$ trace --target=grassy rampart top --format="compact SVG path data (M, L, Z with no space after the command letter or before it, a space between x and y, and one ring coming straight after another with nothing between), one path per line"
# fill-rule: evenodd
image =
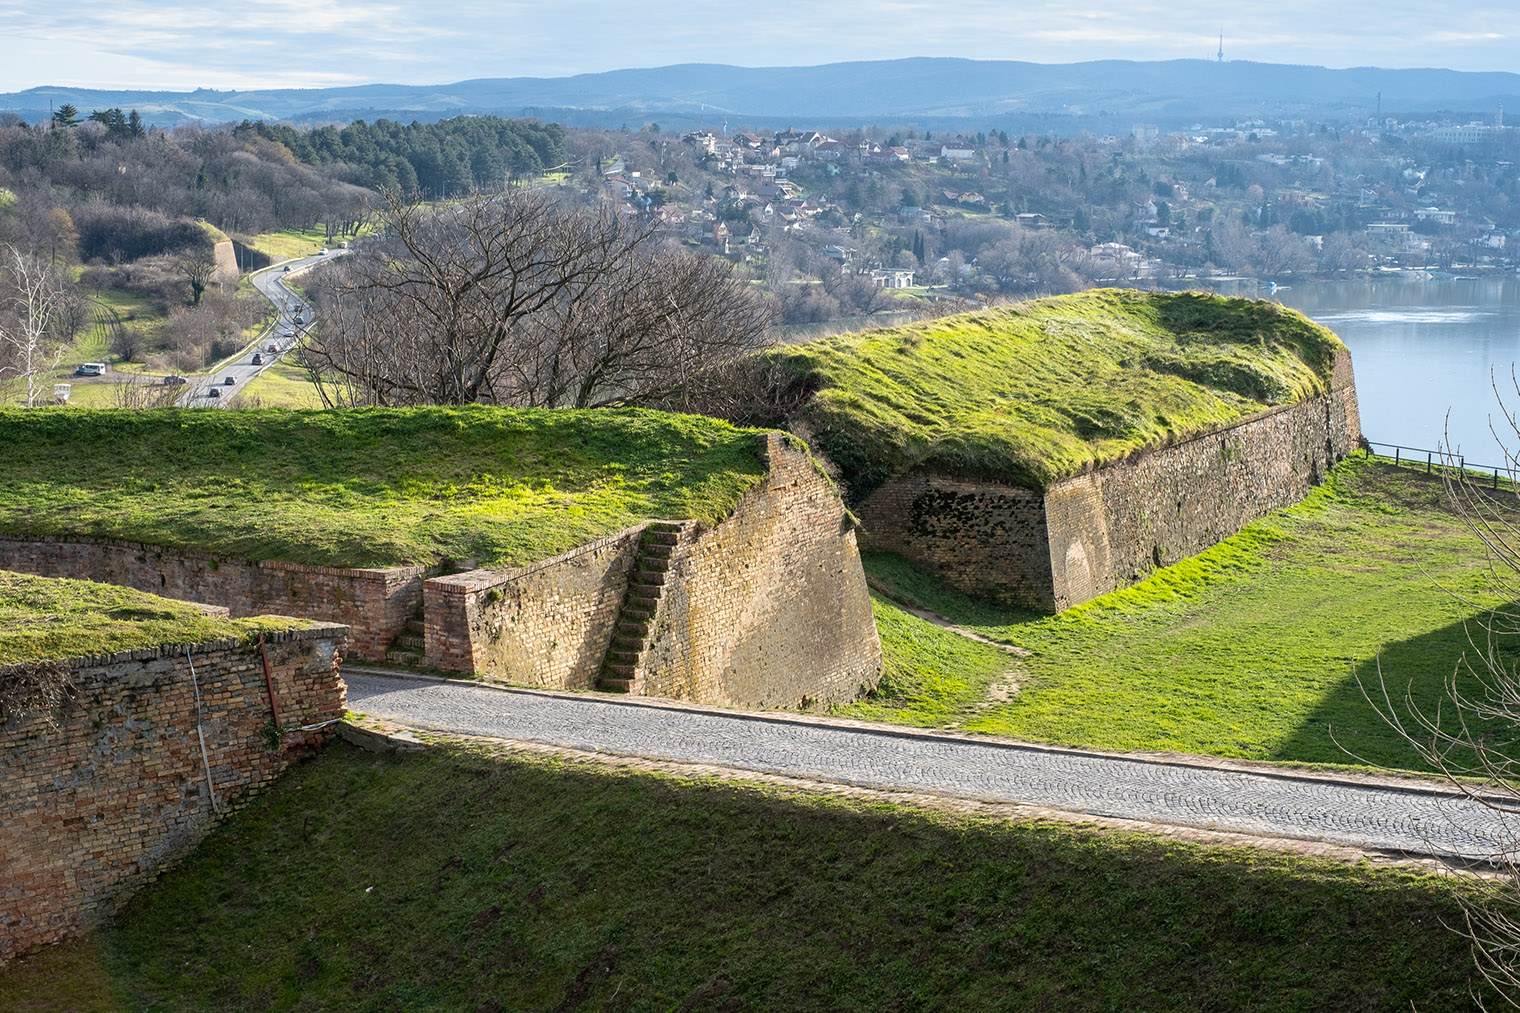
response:
M481 566L524 564L654 516L720 521L765 471L759 434L706 418L645 411L532 411L475 407L418 409L70 411L65 409L0 410L0 533L99 536L251 558L348 567L410 565L474 559Z
M995 477L1036 488L1123 457L1147 445L1175 441L1327 390L1340 342L1332 332L1277 304L1193 293L1163 294L1109 289L1051 298L905 326L833 337L768 353L788 382L817 392L792 420L803 424L814 446L841 466L857 496L893 475L919 466L958 475Z
M216 616L199 606L122 587L85 581L36 577L0 570L0 666L39 661L103 655L149 647L244 638L262 631L286 630L317 625L300 619L269 617L230 619Z

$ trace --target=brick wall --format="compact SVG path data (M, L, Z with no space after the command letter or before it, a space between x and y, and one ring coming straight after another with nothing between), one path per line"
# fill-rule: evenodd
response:
M903 554L961 591L1021 605L1057 611L1136 581L1158 568L1202 551L1267 513L1298 501L1356 446L1361 432L1350 355L1342 350L1335 363L1331 390L1325 395L1274 409L1199 437L1149 451L1054 484L1044 492L919 472L892 478L861 505L866 547Z
M487 680L562 689L594 689L626 588L630 568L644 523L526 567L504 570L479 570L427 580L424 584L425 663L432 667L472 673Z
M196 845L215 823L198 736L195 694L183 645L71 660L77 693L52 725L41 716L18 719L0 728L0 960L89 928ZM334 729L288 732L272 752L262 731L272 721L259 647L231 640L191 645L212 782L222 811L246 801L295 759L324 743ZM267 634L267 646L282 727L292 728L342 717L346 690L336 668L347 634L339 625Z
M749 491L730 517L715 527L684 536L674 556L666 596L641 673L646 694L711 703L760 707L795 707L804 702L846 702L876 683L881 671L881 654L854 532L837 492L805 451L792 448L780 433L765 435L769 470L766 480Z
M711 703L793 707L804 701L852 700L863 685L874 685L880 671L880 650L854 534L837 493L805 451L791 449L780 434L767 434L768 478L748 492L728 518L712 528L687 523L671 564L664 600L640 676L643 693ZM518 570L480 571L425 581L426 661L429 665L516 683L566 689L592 688L601 672L644 524Z
M42 576L84 579L125 586L163 596L226 607L233 617L274 614L346 624L351 630L348 649L354 658L383 662L387 647L422 601L422 567L382 569L347 569L268 561L259 562L107 539L48 536L0 536L0 568Z

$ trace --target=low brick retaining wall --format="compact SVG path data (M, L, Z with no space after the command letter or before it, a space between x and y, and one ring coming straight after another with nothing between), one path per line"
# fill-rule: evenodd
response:
M347 651L358 660L383 661L389 645L421 602L424 568L350 569L271 561L254 561L104 538L0 535L0 568L40 576L90 580L124 586L167 597L225 607L233 617L272 614L345 624L350 629Z
M76 692L58 715L30 715L0 727L0 960L86 930L193 848L228 809L242 804L299 757L322 745L335 731L335 725L276 736L258 642L215 641L186 646L168 646L67 661ZM348 633L341 625L266 634L273 691L284 730L336 720L344 714L345 688L336 668ZM197 728L196 686L205 757Z

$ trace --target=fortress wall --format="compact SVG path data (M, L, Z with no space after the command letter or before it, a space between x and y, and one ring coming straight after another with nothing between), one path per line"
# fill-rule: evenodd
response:
M780 433L765 435L769 474L722 523L683 539L674 556L665 601L640 673L647 694L710 703L770 708L849 701L876 682L881 672L881 652L853 528L837 492L805 450L794 449Z
M426 632L425 663L431 667L470 673L487 680L562 689L593 689L609 645L644 523L531 566L509 570L480 570L426 580L423 585Z
M216 823L205 768L206 761L222 813L247 801L294 760L323 744L335 730L288 731L271 751L265 737L271 713L259 646L228 640L189 646L199 690L207 760L203 760L198 738L196 700L185 646L167 646L67 661L77 691L59 714L21 716L0 728L0 960L87 930L192 849ZM296 728L342 717L346 690L336 668L347 630L332 626L265 635L282 728Z
M1160 566L1167 566L1212 546L1265 514L1300 501L1355 444L1348 427L1345 401L1333 393L1279 409L1231 427L1100 469L1095 473L1058 483L1047 493L1047 504L1072 497L1078 487L1085 491L1087 507L1081 514L1050 512L1051 559L1055 562L1085 551L1094 560L1093 543L1106 544L1106 566L1094 565L1092 587L1058 578L1054 586L1057 607L1064 608L1115 588L1132 584Z
M1200 552L1270 511L1296 503L1358 444L1360 427L1350 355L1342 350L1335 364L1331 390L1325 395L1284 406L1193 439L1153 450L1053 484L1046 492L917 472L892 479L861 505L867 548L898 552L964 592L1013 604L1060 610L1137 581L1155 569Z
M91 580L123 586L173 598L226 607L233 616L276 614L345 624L351 629L348 648L357 659L383 661L386 648L421 601L423 568L347 569L278 562L259 562L102 538L0 535L0 568L41 576Z
M1009 604L1048 609L1055 607L1051 591L1049 540L1043 498L1037 491L990 481L973 481L925 472L914 472L891 478L860 505L863 549L899 553L963 593L994 596Z

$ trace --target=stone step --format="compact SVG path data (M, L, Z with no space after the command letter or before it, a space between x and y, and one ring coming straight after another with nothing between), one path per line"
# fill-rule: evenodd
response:
M603 679L610 677L632 679L635 675L637 666L633 664L617 663L608 662L604 667Z
M633 572L630 576L631 583L655 587L663 587L666 581L667 574L665 570L641 568Z
M620 678L603 675L598 682L598 688L604 692L623 693L630 693L633 688L634 679L630 678Z
M424 655L420 652L392 647L386 650L386 660L391 663L411 667L421 667L424 662Z
M669 558L659 558L646 556L639 559L636 568L637 572L664 574L669 569L671 564Z
M636 586L631 586L625 612L629 610L647 610L652 612L657 609L660 599L659 593L649 594L640 593L640 589Z
M683 526L680 522L663 521L653 521L647 526L647 530L666 532L679 532Z
M679 534L674 532L646 530L643 537L643 544L646 549L660 546L669 547L675 546L679 540Z
M424 636L426 628L423 620L419 618L414 618L407 621L404 628L405 632L419 636Z
M608 652L605 660L608 665L617 665L636 666L638 661L639 653L638 649L630 650L623 650L613 649Z
M641 607L630 601L624 608L622 612L622 617L630 621L647 623L653 618L654 612L653 607Z
M609 653L628 653L636 656L644 650L644 637L624 636L620 635L615 637L609 648Z
M395 639L392 646L408 648L420 652L425 650L426 644L425 637L419 634L415 634L410 632L404 632Z

